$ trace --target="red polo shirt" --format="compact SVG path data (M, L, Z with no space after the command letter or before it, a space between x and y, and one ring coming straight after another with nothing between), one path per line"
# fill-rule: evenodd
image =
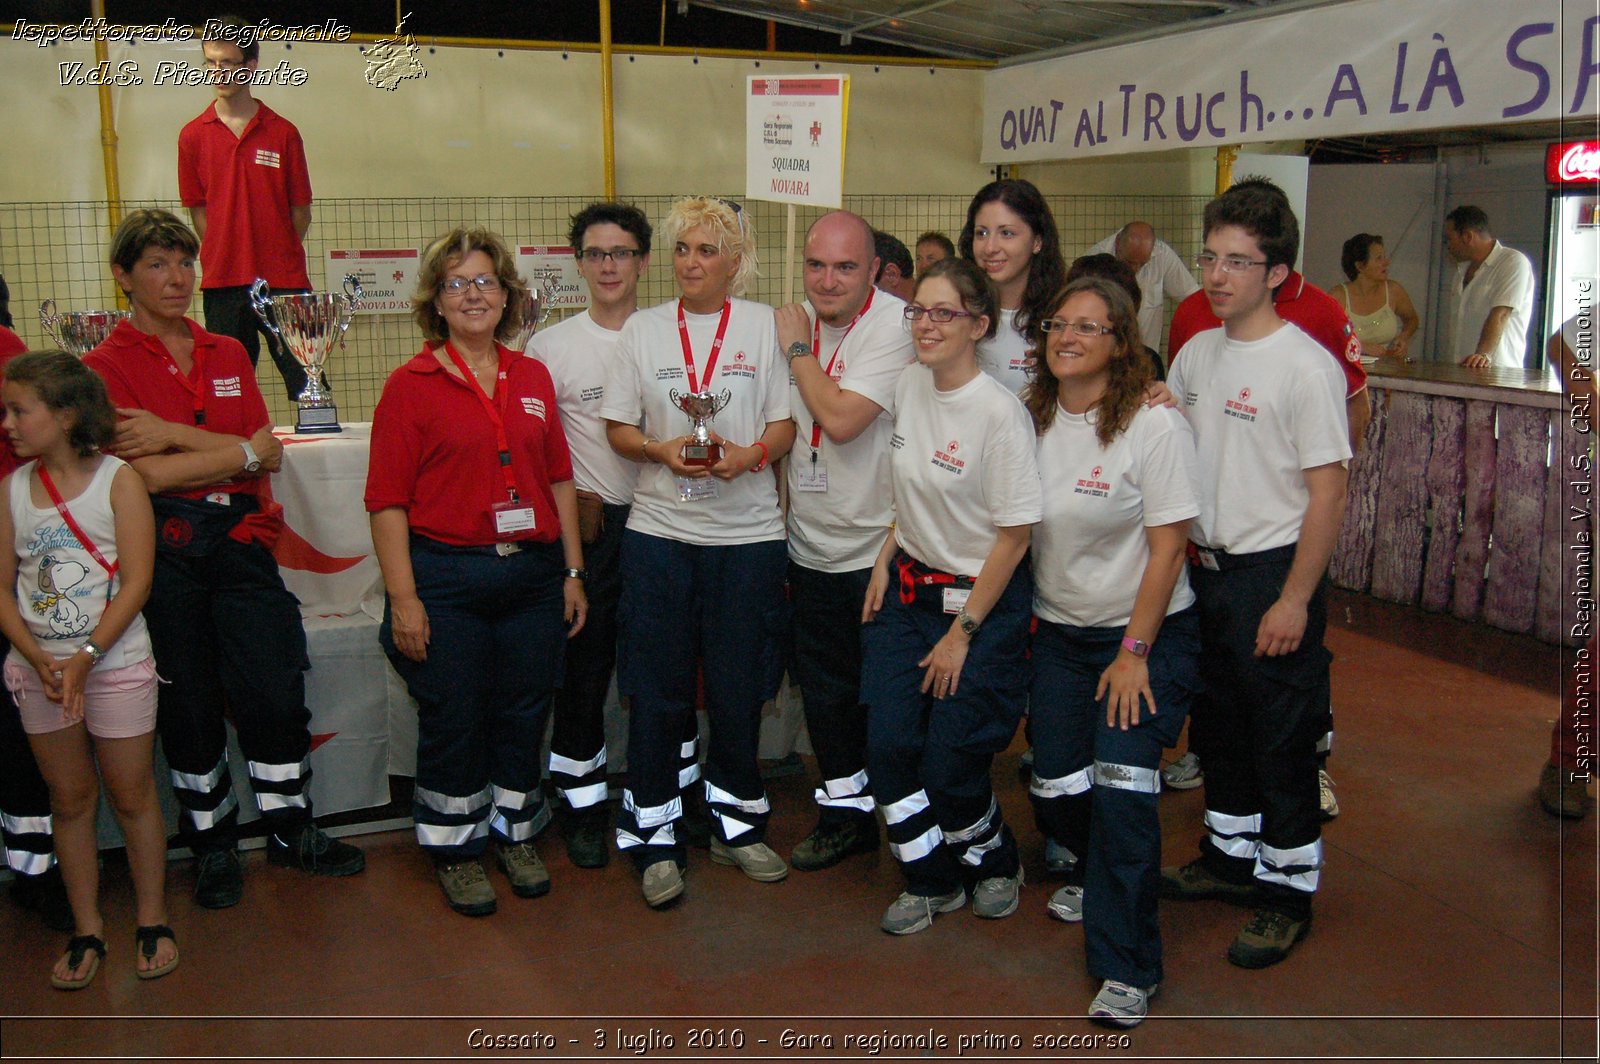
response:
M196 426L194 389L198 391L205 415L204 430L248 438L271 421L244 348L230 337L208 333L190 319L184 319L195 340L195 364L187 379L190 388L181 382L163 344L156 336L142 332L124 319L107 339L85 356L84 362L104 379L113 406L146 410L169 422ZM165 494L198 499L217 492L250 494L263 497L263 507L269 498L266 477L254 477Z
M248 285L263 276L273 288L310 288L304 249L292 223L291 208L311 205L312 194L301 137L294 126L263 104L238 138L216 114L214 104L181 129L178 145L179 194L184 205L206 209L206 234L200 249L203 289Z
M15 356L28 350L27 346L13 331L0 325L0 371ZM9 475L20 464L12 448L9 436L0 433L0 478Z
M1360 346L1344 309L1339 302L1295 272L1291 271L1274 296L1274 308L1282 319L1296 325L1327 350L1339 363L1347 381L1347 398L1357 394L1367 386L1367 374L1360 361ZM1203 288L1184 299L1175 311L1170 328L1168 347L1170 360L1176 359L1185 343L1199 332L1220 327L1222 322L1213 315Z
M411 531L458 547L490 545L503 539L496 534L491 506L507 499L506 483L497 457L496 432L477 394L468 384L444 370L427 346L390 375L374 413L365 504L369 513L396 506L406 509ZM542 362L500 346L501 377L492 398L504 419L519 499L534 509L536 528L507 537L549 543L558 540L560 531L551 484L573 479L572 464L550 374Z

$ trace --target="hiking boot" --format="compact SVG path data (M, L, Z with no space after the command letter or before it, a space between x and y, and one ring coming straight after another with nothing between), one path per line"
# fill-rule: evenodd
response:
M1564 772L1554 765L1546 764L1542 769L1537 790L1538 799L1543 809L1550 815L1563 818L1580 819L1586 815L1589 802L1586 782L1573 779L1570 773Z
M545 867L531 842L511 843L497 842L495 848L497 860L512 886L513 892L517 897L530 898L546 895L550 889L550 879Z
M574 865L581 868L603 868L609 863L610 852L607 839L608 833L607 817L603 806L598 806L580 811L575 811L560 820L561 828L568 856Z
M795 868L804 871L821 870L837 864L850 856L875 852L879 845L879 833L876 820L870 817L856 817L840 824L820 825L793 849L790 860Z
M474 858L451 864L438 864L437 875L451 909L463 915L477 917L493 914L497 909L495 893L479 860Z
M1006 917L1016 911L1020 902L1020 890L1023 883L1023 873L1020 867L1014 877L992 877L980 881L975 888L973 898L973 914L981 918L994 919Z
M275 833L270 836L268 844L268 860L271 864L294 868L311 874L332 877L344 877L360 873L365 867L365 856L358 848L333 838L310 823L284 840Z
M1256 883L1240 884L1217 877L1201 858L1176 868L1162 868L1159 892L1160 898L1172 900L1219 900L1246 906L1255 905L1258 899Z
M199 855L195 888L195 902L204 907L214 909L226 908L237 904L242 896L242 865L239 853L232 848L207 851Z
M1157 987L1139 988L1114 980L1106 980L1090 1005L1088 1016L1092 1020L1122 1028L1130 1028L1138 1025L1148 1015L1148 1000L1156 994Z
M1302 917L1295 917L1272 909L1260 908L1255 911L1247 925L1241 930L1228 950L1227 959L1236 966L1251 969L1264 968L1284 960L1292 947L1307 934L1311 921L1311 913L1307 913Z
M1325 822L1337 817L1340 811L1339 805L1334 792L1334 783L1325 769L1318 769L1319 789L1319 810L1321 819Z
M945 895L925 896L904 892L888 907L880 923L882 930L893 935L908 935L928 929L937 914L957 911L966 904L967 897L964 889L959 887L953 892Z
M715 863L737 867L749 877L759 882L775 882L784 879L789 873L788 867L779 855L763 843L756 843L735 847L713 838L710 843L711 858Z
M9 893L13 902L22 908L38 913L48 928L60 932L69 932L75 930L75 921L68 901L58 865L52 864L47 871L35 875L15 874Z
M1057 890L1048 901L1047 908L1050 915L1064 922L1074 923L1083 921L1083 909L1084 887L1075 885L1065 885Z
M1061 877L1069 875L1078 862L1078 856L1067 847L1047 837L1044 856L1046 872L1053 877Z
M1166 787L1177 790L1185 790L1197 788L1203 784L1203 774L1197 753L1190 751L1161 770L1162 779Z
M682 874L675 862L670 859L653 863L643 873L642 885L643 895L648 905L653 908L660 908L680 896L685 889Z

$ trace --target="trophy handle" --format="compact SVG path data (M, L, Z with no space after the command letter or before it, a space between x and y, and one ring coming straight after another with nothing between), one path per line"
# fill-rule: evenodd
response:
M364 291L356 274L345 274L342 281L345 299L345 305L339 326L341 334L347 330L356 312L364 302Z
M39 311L40 324L48 336L55 340L58 347L64 347L58 328L61 317L56 311L56 301L52 299L47 299L40 304Z
M254 311L272 333L281 341L283 337L273 317L271 310L271 291L268 282L263 278L258 277L254 283L249 286L249 301Z
M713 417L717 413L722 411L731 401L731 390L725 389L713 400L714 406Z

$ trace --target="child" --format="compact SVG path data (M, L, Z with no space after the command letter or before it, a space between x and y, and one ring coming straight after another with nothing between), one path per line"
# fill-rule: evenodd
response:
M3 427L23 465L0 483L0 542L13 544L13 551L0 550L0 586L16 588L16 596L0 595L0 629L12 644L2 672L49 788L58 857L77 929L51 975L52 986L69 991L90 985L105 954L98 888L95 818L98 796L97 763L125 838L138 907L137 975L144 980L165 975L179 964L175 935L164 923L165 827L156 797L152 760L157 684L148 634L139 612L150 590L154 561L154 522L146 488L137 472L99 450L112 442L114 415L101 380L72 355L56 351L24 354L8 364L0 391L5 411Z

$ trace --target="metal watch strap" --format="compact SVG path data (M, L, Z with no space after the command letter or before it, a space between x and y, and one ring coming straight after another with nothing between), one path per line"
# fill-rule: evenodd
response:
M791 363L797 358L811 354L811 349L809 345L803 341L795 341L789 345L785 352L787 360Z
M91 660L91 665L97 665L103 658L106 652L101 648L92 640L89 640L80 646L80 650L88 654Z
M587 580L587 569L567 567L562 571L565 578L578 580L582 582Z
M962 631L969 636L974 635L982 623L972 617L963 606L959 611L956 618L958 624Z

